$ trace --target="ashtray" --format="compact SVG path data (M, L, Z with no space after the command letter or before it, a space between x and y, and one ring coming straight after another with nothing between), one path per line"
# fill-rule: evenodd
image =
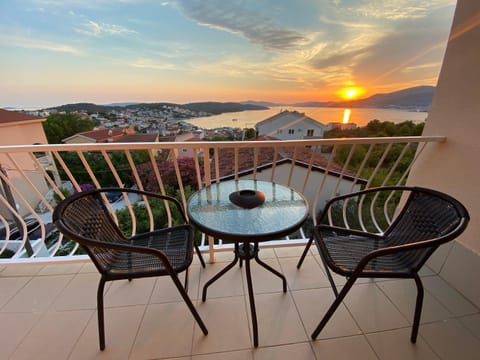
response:
M241 207L249 209L254 208L264 203L265 199L265 194L259 191L248 189L232 192L229 196L230 201L234 204Z

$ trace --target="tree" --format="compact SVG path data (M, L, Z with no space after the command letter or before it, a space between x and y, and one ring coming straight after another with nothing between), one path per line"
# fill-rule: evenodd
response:
M73 113L60 114L53 114L47 117L47 120L42 123L47 139L49 144L58 144L62 142L62 140L77 133L93 130L94 126L94 122L87 118L83 118L77 113Z

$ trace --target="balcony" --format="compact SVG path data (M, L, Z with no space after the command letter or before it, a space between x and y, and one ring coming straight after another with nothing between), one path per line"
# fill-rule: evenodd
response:
M79 359L99 358L130 359L348 359L477 359L480 348L480 290L478 283L480 244L479 240L478 157L480 54L476 45L480 39L479 2L458 0L449 42L423 137L403 139L312 140L301 142L151 144L146 148L136 145L0 146L0 164L8 169L1 177L14 196L0 195L1 222L9 235L11 226L22 229L21 236L6 258L0 259L0 333L2 337L2 358ZM412 283L401 280L367 281L357 284L316 341L311 341L308 336L332 300L332 293L323 274L318 255L312 252L299 272L295 266L309 231L305 229L289 238L271 242L261 249L261 257L287 277L289 291L284 295L275 277L253 265L253 278L259 317L259 348L253 349L244 275L237 267L212 286L206 302L199 301L199 292L203 284L231 258L231 248L220 241L203 237L200 245L210 262L204 270L198 263L193 263L189 292L210 331L207 337L202 336L186 308L166 279L138 280L112 283L106 289L106 351L98 351L95 297L98 276L94 268L76 247L63 247L63 239L47 240L49 214L53 208L50 198L45 197L50 188L61 199L60 183L67 179L77 191L81 187L59 154L69 152L76 153L93 185L101 185L85 154L95 152L103 157L116 184L123 185L122 179L108 159L113 152L123 152L136 184L142 184L144 179L133 170L136 166L131 151L147 150L152 163L159 152L171 153L174 164L185 146L194 156L194 189L222 179L220 163L224 148L233 151L233 158L228 157L234 179L245 176L283 182L306 194L314 214L328 197L361 186L371 186L377 183L375 175L383 171L387 183L406 182L439 189L454 195L466 205L472 217L469 227L459 240L438 250L421 274L426 290L423 316L417 344L413 346L408 340L413 309ZM348 166L335 166L333 160L342 145L360 146L365 144L367 149L355 172ZM383 159L401 144L400 149L415 149L413 160L405 168L403 150L397 151L389 168L384 168ZM306 146L312 149L329 148L327 161L320 164L313 157L303 158L300 153ZM364 158L369 160L377 146L382 149L369 176L360 175ZM24 218L32 215L39 227L39 234L31 238ZM243 172L241 152L251 151L252 170ZM260 148L272 148L270 161L263 163ZM0 246L1 253L16 240L5 237ZM174 165L174 179L182 183L180 168ZM354 157L347 151L345 157L346 163L352 162ZM153 177L162 191L159 172ZM184 204L187 196L184 188L179 192ZM34 211L39 203L43 204L40 212ZM47 165L53 177L45 171Z

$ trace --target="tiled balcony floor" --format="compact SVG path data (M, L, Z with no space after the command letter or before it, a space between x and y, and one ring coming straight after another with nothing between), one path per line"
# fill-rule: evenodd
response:
M25 265L0 268L0 359L192 359L252 360L275 359L389 359L480 359L480 311L460 294L427 268L422 274L426 291L419 336L416 346L409 341L415 296L414 282L407 280L362 281L351 290L345 301L315 342L310 340L310 334L333 299L333 294L324 275L317 255L309 255L300 271L295 268L302 248L261 249L260 257L286 275L289 289L286 294L282 293L280 280L256 264L252 265L259 329L259 348L252 346L249 308L244 271L237 266L210 287L206 303L202 303L199 294L204 283L230 260L231 253L217 253L217 262L202 269L196 261L191 268L189 293L209 330L209 335L204 337L168 277L109 283L106 288L106 351L99 352L96 315L96 289L99 276L91 264L50 265Z

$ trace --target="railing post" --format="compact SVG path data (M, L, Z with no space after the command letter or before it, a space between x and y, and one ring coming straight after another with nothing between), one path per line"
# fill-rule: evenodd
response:
M19 232L21 239L26 235L27 239L25 243L25 249L29 257L33 255L33 249L29 241L28 234L23 234L23 226L16 216L12 212L12 218L16 225ZM2 176L1 180L3 191L8 202L13 209L16 209L16 202L14 198L13 194L8 183L7 183ZM6 179L8 176L6 169L5 170L0 163L0 170Z

